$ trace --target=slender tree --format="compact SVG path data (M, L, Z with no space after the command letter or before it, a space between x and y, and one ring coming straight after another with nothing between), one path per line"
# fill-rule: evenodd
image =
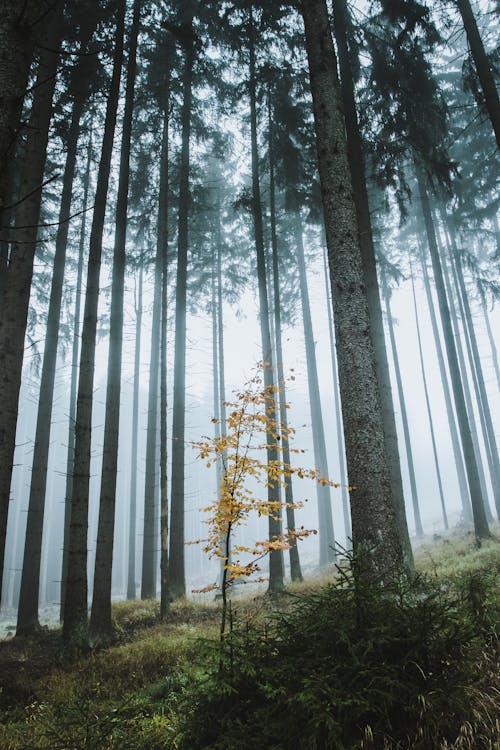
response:
M120 0L118 7L112 74L106 108L103 139L98 174L94 210L91 229L80 359L75 435L74 473L69 535L67 580L64 607L63 638L70 644L87 643L87 590L87 545L92 415L95 351L102 243L114 136L120 87L123 51L126 1Z
M90 622L92 639L105 639L111 637L113 628L111 618L111 594L118 454L123 328L123 313L126 253L127 214L130 169L131 138L137 60L137 44L140 21L141 0L135 0L128 48L127 75L120 158L120 169L116 213L111 300L110 335L108 359L106 403L102 469L92 606Z

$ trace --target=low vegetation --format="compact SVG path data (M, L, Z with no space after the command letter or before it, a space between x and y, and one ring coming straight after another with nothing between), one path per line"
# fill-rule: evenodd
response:
M292 586L286 594L272 601L264 597L235 599L231 625L221 652L218 636L220 609L217 603L203 605L185 601L173 604L167 622L160 622L156 602L127 602L114 607L117 645L69 660L61 651L58 631L42 633L38 638L9 640L0 644L1 711L0 747L5 750L153 750L157 748L235 750L249 748L416 749L493 749L500 747L498 646L500 547L495 539L476 548L472 537L452 535L421 546L417 552L419 575L415 584L395 588L384 596L372 589L354 592L348 569L333 580Z

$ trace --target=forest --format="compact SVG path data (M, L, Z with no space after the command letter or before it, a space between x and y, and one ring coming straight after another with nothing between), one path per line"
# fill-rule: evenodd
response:
M500 747L500 542L500 366L499 15L496 0L0 0L0 747L4 750L247 750L405 750L493 750Z

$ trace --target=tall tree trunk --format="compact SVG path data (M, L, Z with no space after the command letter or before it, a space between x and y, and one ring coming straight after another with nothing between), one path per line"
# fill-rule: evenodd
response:
M172 598L176 599L185 595L185 557L184 553L185 475L185 390L186 368L186 312L188 249L189 244L188 223L190 204L190 145L192 102L192 84L195 53L193 25L194 12L191 0L185 10L183 20L185 28L189 30L185 47L185 60L183 76L182 137L179 194L178 237L178 253L176 287L174 373L173 394L171 515L170 536L170 586Z
M464 394L453 333L448 303L446 297L443 275L425 181L421 168L416 164L417 179L421 205L432 263L441 318L453 392L463 450L473 514L475 532L478 539L489 537L489 529L484 506L484 499L481 491L478 468L471 435L471 430L466 408Z
M295 240L299 278L304 335L306 354L309 398L311 417L315 468L322 477L329 477L327 454L318 377L315 344L312 323L303 244L301 219L298 213L295 218ZM332 512L330 486L318 483L316 489L318 508L319 534L319 563L322 567L336 560L335 541Z
M332 310L331 303L331 288L329 284L328 269L328 264L326 250L326 245L323 250L325 290L325 297L326 295L330 348L332 367L334 402L339 463L342 498L342 502L344 526L344 531L346 539L346 547L349 548L352 535L349 506L349 491L347 482L345 448L342 422L340 396L339 391L337 362Z
M374 347L370 333L369 315L365 289L358 228L349 167L336 59L325 0L302 0L301 6L304 20L314 112L318 157L334 308L334 314L349 482L355 488L351 493L351 510L354 554L364 553L359 560L358 575L372 577L400 575L404 565L402 545L392 496L390 471L386 455L383 417L376 375Z
M118 9L113 68L107 103L100 163L98 172L95 202L90 239L83 326L81 346L75 436L75 453L68 554L68 568L64 607L63 639L71 644L86 644L88 636L87 610L88 606L87 551L90 464L95 351L102 244L113 143L116 122L123 54L125 11L125 0L121 0Z
M492 70L487 56L484 47L469 0L456 0L456 4L461 15L466 33L470 50L475 63L477 73L483 93L487 110L495 135L498 147L500 148L500 102Z
M169 98L167 93L166 112L165 116L166 122L165 138L166 142L166 165L162 195L163 235L161 258L162 286L161 301L161 334L160 357L160 541L160 618L165 618L168 612L170 601L168 530L169 517L167 471L167 331L168 309L168 204L169 182L168 159L169 135Z
M447 297L449 301L451 321L463 387L465 403L470 426L472 440L477 466L481 491L485 506L485 511L488 524L494 520L489 507L487 487L484 468L479 443L476 420L470 388L469 377L465 359L459 322L455 306L455 295L452 287L444 252L439 236L436 234L436 239L438 250L443 261L442 266L443 276ZM472 366L471 374L475 385L475 372Z
M448 236L451 244L449 249L453 276L461 305L465 329L468 336L471 371L475 373L475 379L476 395L482 423L496 511L500 520L500 465L495 433L483 372L469 300L464 280L464 272L460 254L452 226L448 222Z
M2 374L0 381L0 462L2 469L0 473L0 574L3 569L7 520L9 504L19 398L28 313L41 203L41 197L49 129L52 113L52 102L59 58L58 52L61 18L59 13L46 40L49 49L41 51L37 78L29 123L29 133L27 140L20 184L21 195L26 197L16 208L10 259L8 266L2 313L0 317L0 370Z
M381 401L387 459L391 475L391 489L406 566L413 571L414 565L407 523L396 423L378 282L369 203L366 181L366 174L362 140L358 120L347 28L348 13L346 0L332 0L333 10L333 26L339 54L340 83L344 112L350 171L351 175L354 201L357 215L362 263L370 322L370 329L374 350L377 381Z
M85 64L87 58L82 56L83 65L78 65L74 71L71 86L74 99L71 122L67 142L67 152L55 248L51 289L46 331L39 398L28 510L17 627L17 633L26 635L39 629L38 614L41 553L45 511L47 473L59 331L62 295L66 263L66 255L74 178L83 111L89 93L90 79L85 77ZM89 25L87 38L81 41L80 51L84 56L88 40L93 29Z
M122 134L115 228L115 238L113 262L106 401L98 528L94 573L94 581L90 628L93 639L105 639L112 637L111 604L112 570L114 537L121 387L124 288L125 280L127 216L130 164L131 138L136 72L137 44L140 21L141 0L134 0L132 25L130 31L125 99Z
M429 424L437 479L444 524L446 531L449 528L443 488L436 444L434 426L426 376L424 362L417 302L416 297L413 270L411 270L412 293L418 345L420 366L421 372Z
M154 291L149 380L148 413L146 448L146 467L145 484L141 599L156 598L156 582L157 572L156 568L157 526L157 500L156 496L157 476L159 400L159 389L158 385L160 364L162 305L162 268L163 246L167 244L168 211L168 120L169 116L168 105L168 96L165 96L164 107L159 182L159 198L157 224L157 236L154 278Z
M269 94L268 108L269 118L269 154L270 176L270 208L274 306L275 335L276 339L276 369L279 392L279 408L282 456L285 465L291 465L290 447L288 436L287 402L286 393L286 381L284 373L282 338L280 288L278 242L276 219L275 172L273 141L273 116ZM288 532L295 530L295 517L292 481L290 476L285 482L285 503ZM297 544L296 542L291 544L289 551L291 581L299 581L303 580Z
M66 485L64 507L63 551L61 577L60 614L60 620L64 621L64 605L67 576L70 519L73 488L76 407L78 374L79 337L83 269L86 235L88 200L90 181L90 172L92 161L92 131L91 129L87 150L87 161L83 189L84 189L77 269L77 275L75 293L75 303L73 323L71 376L70 387L68 441L66 467Z
M272 346L270 330L263 228L262 207L259 172L259 160L257 134L256 71L255 52L255 32L252 6L250 4L249 13L248 38L249 50L249 81L251 145L252 197L252 208L257 270L257 279L259 295L260 325L263 367L264 371L264 386L268 394L272 394L272 404L270 397L269 407L276 416L275 389L272 356ZM284 581L283 559L281 550L271 550L269 558L269 593L275 593L283 589ZM267 459L269 466L278 459L277 442L273 431L268 431L266 436L267 446ZM273 510L269 516L268 531L270 541L281 534L281 524L278 513ZM272 508L277 508L280 500L278 483L268 482L268 501Z
M456 470L462 507L463 520L468 524L472 521L472 512L463 457L456 422L455 413L453 408L448 376L445 365L437 320L423 245L420 245L419 252L423 275L423 280L431 322L433 336L443 392Z
M390 304L390 292L385 274L383 277L382 286L385 302L389 335L392 353L400 408L407 459L415 526L417 538L422 538L424 534L421 520L412 449L403 385L400 368L393 321Z
M138 451L138 422L139 400L140 363L142 322L143 290L143 259L141 255L137 296L135 311L136 315L134 369L132 420L131 472L130 487L130 507L127 577L127 599L132 600L136 598L136 544L137 522L137 473Z

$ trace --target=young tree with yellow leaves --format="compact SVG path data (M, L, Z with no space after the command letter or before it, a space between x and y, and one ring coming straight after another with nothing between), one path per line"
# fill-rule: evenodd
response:
M264 488L271 486L284 486L291 476L314 479L322 484L336 487L340 486L311 469L295 468L283 460L283 443L289 442L295 433L294 428L279 428L276 418L276 400L280 386L266 385L263 376L265 365L260 365L258 371L241 392L237 392L235 400L227 403L227 429L224 435L205 438L193 444L200 459L207 460L206 467L210 468L214 462L220 464L222 480L217 499L204 509L209 515L206 522L209 527L208 537L202 541L210 558L215 557L221 560L223 565L222 581L197 590L196 594L221 589L222 599L221 640L224 635L226 624L228 590L235 581L261 572L260 561L267 555L289 549L301 539L318 532L303 528L289 528L286 532L249 546L232 544L232 536L237 528L245 523L251 512L279 521L284 504L256 497L247 480L252 479ZM271 438L278 444L277 458L270 462L263 460ZM241 561L241 555L250 555L250 561L246 563ZM290 448L290 453L297 454L305 451ZM301 502L294 502L293 509L301 507Z

